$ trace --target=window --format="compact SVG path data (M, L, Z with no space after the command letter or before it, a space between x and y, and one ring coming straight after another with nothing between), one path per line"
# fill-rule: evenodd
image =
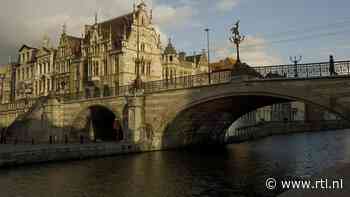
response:
M29 67L27 67L26 70L26 77L28 80L29 76Z
M142 63L142 68L141 73L144 74L145 74L145 62L143 60L142 62L141 65Z
M105 76L107 76L108 72L107 62L108 61L104 60L104 68Z
M50 79L47 79L47 91L50 91Z
M115 59L115 74L118 74L119 72L119 56L116 56Z
M143 42L141 45L141 51L144 52L145 50L145 44Z
M17 79L20 80L20 71L21 70L17 69Z
M151 72L150 64L152 63L148 63L147 68L147 75L150 76Z
M174 61L173 60L173 56L170 56L170 62Z

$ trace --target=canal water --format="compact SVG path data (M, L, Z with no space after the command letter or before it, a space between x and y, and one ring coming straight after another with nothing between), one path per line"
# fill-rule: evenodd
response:
M158 152L79 161L27 166L0 170L0 197L160 197L215 196L219 197L252 196L276 196L278 193L271 193L265 189L265 180L270 177L280 178L287 177L307 177L318 173L330 167L334 167L338 161L350 161L350 131L332 131L328 132L309 133L280 136L275 136L252 142L231 145L226 148L214 150Z

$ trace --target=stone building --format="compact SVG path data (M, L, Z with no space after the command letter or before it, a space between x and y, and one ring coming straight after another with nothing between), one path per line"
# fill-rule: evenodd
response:
M208 72L208 60L205 50L200 54L195 54L191 56L186 56L185 52L178 52L173 45L170 38L162 56L162 78L170 81L177 77L179 77L199 74Z
M233 66L236 64L236 60L232 58L228 58L230 57L226 58L210 64L211 70L213 72L219 72L227 70L232 70Z
M142 1L139 5L135 6L130 13L105 21L99 22L96 14L94 24L84 25L84 32L81 37L72 36L67 31L64 24L57 48L53 48L48 37L44 37L42 46L38 47L23 45L19 50L18 63L12 67L10 73L15 73L14 82L11 89L14 90L14 99L16 100L36 98L46 96L51 92L57 95L72 94L79 94L89 97L109 94L118 87L133 84L138 72L143 82L168 79L207 72L208 59L204 51L198 55L188 56L183 52L177 53L170 40L167 46L163 51L160 38L160 33L156 31L152 18L152 12L148 9L146 4Z
M17 67L17 63L8 63L8 64L0 66L0 95L1 101L0 99L0 104L4 104L11 103L15 98L15 89L16 77L15 68Z

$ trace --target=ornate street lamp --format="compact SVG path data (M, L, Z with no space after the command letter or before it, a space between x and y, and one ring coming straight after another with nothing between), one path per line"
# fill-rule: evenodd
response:
M0 74L0 83L1 87L0 98L0 103L4 102L3 101L4 95L5 90L4 92L5 75L4 74Z
M301 62L302 58L302 56L299 56L299 59L297 56L291 57L290 55L290 60L294 65L294 76L296 79L299 75L298 74L298 63Z
M208 70L209 84L211 84L211 75L210 60L210 36L209 38L210 34L210 30L211 29L207 28L204 30L207 34L207 48L208 64Z

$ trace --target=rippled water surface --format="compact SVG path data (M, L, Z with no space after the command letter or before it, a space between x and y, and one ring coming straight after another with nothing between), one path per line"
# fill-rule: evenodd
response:
M350 159L350 131L335 131L330 132L299 134L284 136L275 136L253 142L231 145L226 148L213 151L204 150L197 152L182 151L160 152L112 157L108 158L40 165L27 166L0 170L0 197L7 197L175 197L198 196L275 196L265 189L265 180L269 177L309 176L318 173L327 168L335 166L337 162Z

